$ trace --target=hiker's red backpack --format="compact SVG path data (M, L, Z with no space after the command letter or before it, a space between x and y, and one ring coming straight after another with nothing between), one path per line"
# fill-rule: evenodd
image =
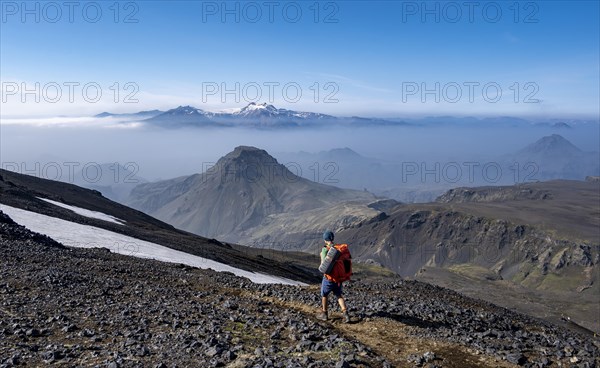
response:
M325 259L319 268L319 271L324 273L326 278L334 282L339 283L350 280L352 273L352 264L351 255L347 244L336 244L330 248Z

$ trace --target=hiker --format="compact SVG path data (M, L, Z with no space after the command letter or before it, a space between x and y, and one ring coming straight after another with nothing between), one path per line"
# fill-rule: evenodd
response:
M328 320L328 295L332 292L338 299L339 304L343 314L343 319L345 323L349 323L350 319L343 295L343 291L342 282L331 281L329 276L324 273L321 286L322 308L321 312L317 316L318 319L323 320ZM321 263L324 261L331 247L333 247L334 233L328 229L323 235L324 245L320 253Z

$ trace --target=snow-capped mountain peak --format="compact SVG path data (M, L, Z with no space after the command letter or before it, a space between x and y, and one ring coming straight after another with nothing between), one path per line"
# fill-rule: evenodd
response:
M260 104L254 102L250 102L248 105L233 113L240 116L256 115L275 115L279 114L280 110L273 106L265 102Z
M199 115L204 114L204 111L200 109L188 105L186 106L180 106L174 109L167 111L168 114L173 115Z

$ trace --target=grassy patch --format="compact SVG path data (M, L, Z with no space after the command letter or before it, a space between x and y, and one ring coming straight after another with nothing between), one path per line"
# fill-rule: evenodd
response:
M448 270L457 274L470 278L484 280L499 280L500 276L496 273L484 267L476 265L470 264L459 264L448 267Z
M539 285L538 289L544 290L561 291L567 291L576 292L578 287L582 284L583 280L581 267L571 267L568 272L564 272L560 274L550 273L547 274Z
M352 269L353 267L353 278L364 280L366 279L379 278L386 278L399 276L388 268L377 265L371 264L366 264L357 262L353 262Z
M249 328L245 323L241 322L237 322L229 321L224 326L223 330L232 334L232 336L237 337L243 344L252 348L257 347L262 345L262 343L266 338L265 331L259 329L253 328Z

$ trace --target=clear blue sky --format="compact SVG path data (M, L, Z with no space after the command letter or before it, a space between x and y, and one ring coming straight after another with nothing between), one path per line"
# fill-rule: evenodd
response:
M272 20L268 2L228 2L224 10L221 2L179 1L118 2L118 15L112 1L95 3L79 2L72 10L59 1L61 14L47 2L32 2L23 10L21 2L2 1L0 64L2 82L46 85L51 82L98 82L105 97L110 96L109 85L133 81L139 88L136 105L111 102L90 104L80 98L71 103L43 103L23 103L12 95L3 97L3 114L46 114L111 111L133 111L190 104L210 111L246 105L248 96L239 94L240 103L231 95L211 95L203 102L202 83L225 83L232 88L237 81L242 87L257 82L263 95L259 102L266 101L268 90L264 82L297 83L302 89L302 98L295 102L278 87L274 87L274 104L279 107L344 115L401 116L416 114L558 116L597 117L599 94L599 1L576 1L498 2L474 1L472 10L462 2L353 1L321 2L273 2ZM422 95L421 86L434 89L436 83L440 84L437 103L435 94ZM479 83L470 102L466 82ZM320 93L315 103L314 82L319 82ZM494 104L495 90L502 89L502 98ZM334 103L323 103L326 96L333 92ZM94 24L97 9L95 4L100 4L101 15ZM494 84L485 96L482 85ZM538 103L522 103L529 96L529 101L539 99ZM324 90L327 81L336 84ZM463 94L457 97L457 84ZM408 90L417 85L420 91Z

